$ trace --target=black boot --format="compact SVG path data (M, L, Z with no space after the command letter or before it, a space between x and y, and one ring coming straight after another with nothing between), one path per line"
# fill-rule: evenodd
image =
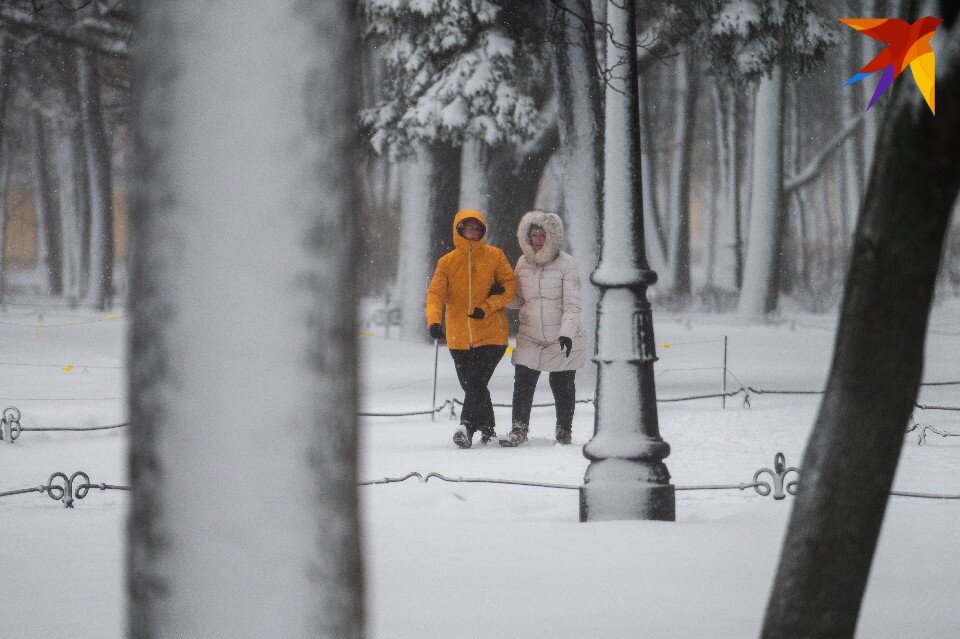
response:
M453 441L459 448L464 449L471 448L472 444L472 438L475 431L467 422L462 422L453 435Z
M491 425L487 424L480 428L480 444L485 445L491 441L496 438L495 428Z
M562 445L568 445L572 443L572 425L566 425L559 423L557 423L555 432L556 442Z

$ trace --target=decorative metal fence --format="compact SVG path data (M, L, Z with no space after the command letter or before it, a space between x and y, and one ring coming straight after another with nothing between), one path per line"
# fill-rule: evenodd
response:
M784 454L779 452L775 455L773 468L766 467L758 469L753 475L752 481L733 484L675 485L675 491L753 490L761 497L771 496L775 500L783 500L788 495L796 495L800 484L800 468L787 466ZM82 470L69 475L63 472L53 472L45 484L0 492L0 498L33 493L45 494L53 500L61 501L65 508L73 508L76 502L85 498L91 489L129 491L129 486L92 482L88 474ZM410 472L401 476L359 481L358 486L384 485L404 482L414 478L425 484L434 479L442 482L494 484L566 490L580 490L581 485L495 478L449 477L437 472L422 473ZM946 500L960 500L960 494L950 494L892 491L891 496Z

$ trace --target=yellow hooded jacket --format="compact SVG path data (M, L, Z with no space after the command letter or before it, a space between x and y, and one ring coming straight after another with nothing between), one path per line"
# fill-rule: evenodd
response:
M474 241L468 240L457 231L457 225L469 218L477 219L486 227L485 219L480 211L462 210L457 213L453 222L453 237L455 248L440 258L427 292L425 312L428 326L446 321L446 338L449 349L465 349L488 345L506 345L508 341L508 321L503 307L515 297L515 279L513 271L502 250L485 244L484 238ZM488 296L489 290L498 281L505 290L502 294ZM478 307L484 311L484 318L479 320L466 317Z

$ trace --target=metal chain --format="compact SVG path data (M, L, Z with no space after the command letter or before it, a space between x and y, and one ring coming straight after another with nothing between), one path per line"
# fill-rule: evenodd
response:
M772 496L774 500L783 500L788 495L796 495L799 485L800 469L786 466L785 455L779 451L775 456L773 468L761 468L754 473L752 482L732 484L684 485L673 486L676 491L737 490L743 491L752 488L761 496ZM45 485L0 492L0 498L36 492L45 493L52 499L61 501L66 508L73 508L76 501L85 498L91 489L129 491L133 490L128 486L91 482L89 475L83 471L77 471L71 475L61 472L52 473ZM581 485L565 484L508 479L451 477L435 472L423 474L414 471L399 477L386 477L379 479L358 481L357 486L381 485L402 482L415 477L421 483L428 483L430 479L453 483L475 483L513 485L566 490L581 490ZM927 499L960 500L960 494L949 494L891 491L889 495ZM791 472L798 476L788 482L787 478ZM765 474L769 476L769 482L759 479Z

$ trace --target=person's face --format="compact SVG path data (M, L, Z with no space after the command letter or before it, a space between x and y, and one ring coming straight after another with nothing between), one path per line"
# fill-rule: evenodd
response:
M481 224L477 220L469 219L464 222L462 229L462 234L467 240L476 241L481 239L483 234L483 229Z
M546 237L545 233L541 232L533 232L530 236L530 241L533 248L534 252L539 252L543 247L545 243Z

